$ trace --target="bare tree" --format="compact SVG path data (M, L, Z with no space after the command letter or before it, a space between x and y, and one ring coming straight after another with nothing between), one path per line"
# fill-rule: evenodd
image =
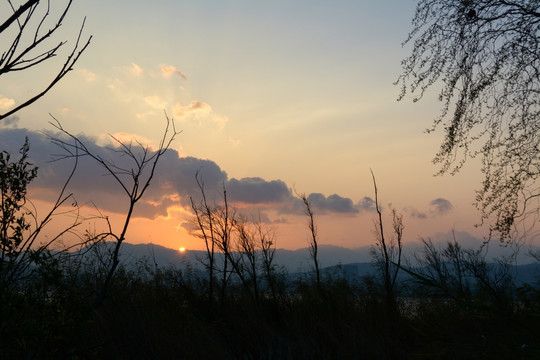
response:
M263 227L263 225L259 215L258 220L254 223L258 237L262 260L263 272L271 292L273 299L276 299L277 294L276 283L276 267L274 264L274 258L276 249L274 228L268 227Z
M259 271L259 261L260 253L259 248L263 242L260 238L261 243L257 241L257 237L262 234L261 224L259 223L254 225L246 216L238 215L234 222L236 239L235 243L238 256L232 261L235 271L238 275L251 298L256 302L258 302L260 294L259 284L260 280L258 275Z
M310 248L310 255L313 262L313 267L315 274L317 287L320 291L321 287L321 280L319 263L318 254L318 245L317 230L316 225L314 219L314 214L311 205L307 196L303 192L302 194L296 193L299 199L303 201L304 207L304 212L308 219L308 227L310 231L311 237L309 242Z
M434 294L455 300L460 300L469 299L472 294L472 285L467 273L466 252L454 238L452 242L448 242L445 248L441 249L436 247L430 239L422 239L423 247L421 253L415 253L416 269L411 272L414 280L423 286L438 291ZM413 266L408 267L413 269Z
M115 242L114 250L112 254L112 262L103 285L96 299L95 306L100 306L105 298L114 274L119 264L119 252L125 237L136 205L150 185L155 173L157 165L161 157L167 150L172 142L179 133L175 130L174 122L165 113L166 121L166 127L157 150L151 151L149 147L142 144L137 140L125 143L110 135L117 147L109 149L114 153L129 160L132 165L121 165L113 160L107 159L92 150L77 137L62 127L59 121L52 117L56 121L52 125L67 138L56 137L51 140L65 151L65 155L60 155L57 159L88 157L104 168L107 174L113 177L116 182L128 198L128 205L126 214L120 232L114 232L108 219L108 232L96 235L101 238L111 237Z
M375 197L375 204L377 215L377 219L375 220L376 246L377 251L374 252L377 263L381 268L382 273L387 306L391 316L397 316L398 311L395 293L395 287L401 265L402 251L402 238L404 227L402 219L402 215L398 214L396 210L392 208L392 224L393 236L388 240L384 230L382 211L379 204L378 189L373 171L371 171L373 181Z
M195 176L201 195L200 203L196 204L191 196L191 202L195 217L192 222L196 229L190 233L203 240L206 248L206 259L201 259L208 271L209 279L209 292L210 298L213 302L213 292L216 272L221 274L221 285L220 302L223 303L227 294L227 286L237 280L236 284L240 284L252 301L258 302L261 292L259 271L262 270L275 298L275 285L273 260L275 250L272 231L265 228L260 221L251 220L246 216L238 213L237 209L229 204L225 185L223 185L223 195L221 204L209 205L204 184L198 171Z
M196 236L204 240L207 256L208 263L205 264L208 271L209 279L209 301L212 302L214 297L214 281L215 259L215 250L216 242L215 238L212 211L207 199L205 191L203 179L200 176L199 170L196 172L195 178L202 197L201 204L195 204L193 197L190 196L191 205L196 217L196 225L200 233L192 232L192 235Z
M439 97L443 109L428 132L443 127L446 135L433 161L441 165L440 174L458 172L469 157L480 157L482 161L483 184L477 192L475 204L482 213L482 223L494 215L494 222L490 227L490 234L498 234L501 240L510 240L515 234L515 221L525 219L530 215L537 215L540 208L540 186L538 182L540 171L540 30L540 5L539 1L469 0L419 0L413 20L413 29L403 44L412 44L412 53L402 61L403 71L397 82L402 86L400 100L410 93L415 101L419 101L430 87L440 88Z
M51 15L51 1L30 0L26 1L16 9L10 0L6 0L12 12L2 13L2 17L8 15L6 19L0 24L0 39L10 45L0 54L0 76L36 67L50 60L59 54L61 49L68 43L64 40L52 45L47 45L47 41L54 36L61 26L74 0L69 0L58 18L50 27L46 29L46 23ZM51 81L35 94L31 96L4 114L0 114L0 120L4 119L33 103L43 96L59 82L73 67L90 43L91 36L82 44L81 39L85 20L83 20L75 43L71 51L67 56L65 61ZM44 9L40 9L40 4L44 4Z
M513 291L515 290L513 266L514 256L496 258L488 262L486 248L483 246L478 249L464 249L458 242L454 236L453 240L446 243L444 247L436 247L431 240L423 240L423 249L419 254L415 254L416 266L407 269L413 280L423 289L428 290L430 295L441 297L445 300L451 299L458 307L465 306L479 307L474 302L480 300L486 305L494 306L499 311L513 311Z
M195 176L201 195L201 200L199 204L195 203L192 197L190 197L192 208L196 217L195 224L198 229L191 234L204 240L207 253L207 262L205 265L209 272L209 299L213 302L215 281L214 279L216 272L221 272L221 285L219 297L220 304L224 302L226 296L227 286L232 272L228 265L236 266L238 265L233 256L233 240L232 235L234 228L236 209L230 207L227 198L227 191L223 183L223 205L210 205L208 201L203 181L198 171ZM221 263L217 267L218 254L221 255Z
M232 235L236 209L230 207L227 198L227 193L224 183L223 185L223 206L217 206L213 212L214 218L215 232L217 235L217 246L223 255L223 261L221 269L222 273L220 303L223 304L226 297L227 285L231 274L229 268L229 262L233 267L237 264L232 257L233 245L233 239Z

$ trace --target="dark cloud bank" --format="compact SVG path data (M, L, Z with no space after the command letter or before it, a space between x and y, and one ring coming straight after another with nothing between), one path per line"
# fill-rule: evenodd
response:
M166 215L167 208L173 205L190 206L190 195L196 202L200 201L200 191L194 175L198 173L211 203L221 201L223 194L223 184L227 190L227 199L233 203L242 203L245 208L270 207L284 214L303 214L303 205L286 183L280 180L265 180L257 177L241 178L228 178L227 174L214 161L189 157L180 157L177 151L169 150L161 158L150 187L136 209L136 216L150 218L160 215ZM4 150L10 152L14 159L24 141L25 137L29 138L31 159L39 168L38 177L33 186L32 196L45 200L52 200L66 180L74 165L73 159L60 159L64 151L51 142L51 137L61 137L61 134L48 134L22 129L0 128L0 151ZM123 189L106 171L90 158L82 157L79 161L76 173L69 186L69 191L73 192L79 204L91 201L100 209L119 213L126 212L129 201ZM328 196L318 193L312 193L308 197L315 210L320 214L330 213L354 215L363 211L373 211L375 205L373 198L365 197L355 204L351 199L335 194ZM104 147L96 145L96 139L83 135L76 136L93 152L113 162L119 167L130 169L133 165L133 160ZM446 214L453 206L446 200L440 198L432 201L430 211L434 214ZM264 213L263 220L270 221ZM284 222L283 217L275 222ZM129 182L129 177L121 177Z

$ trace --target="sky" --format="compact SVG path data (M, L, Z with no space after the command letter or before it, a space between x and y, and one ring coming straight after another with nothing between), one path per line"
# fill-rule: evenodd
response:
M472 204L481 179L478 162L472 161L457 175L434 176L439 168L431 162L442 139L442 132L425 133L441 109L434 90L416 104L408 97L398 103L399 87L394 85L410 47L402 45L410 29L415 7L413 0L351 1L203 1L79 0L74 3L58 34L48 45L67 39L64 52L41 67L3 76L0 80L0 112L5 112L50 81L74 44L82 21L86 17L82 40L92 36L90 45L70 73L42 99L0 124L0 149L15 152L29 135L31 157L39 167L39 175L30 192L36 207L43 215L69 174L73 161L48 161L60 151L45 134L55 134L51 114L70 132L121 165L127 160L105 149L112 135L121 140L135 139L154 148L158 145L166 125L165 112L181 132L161 159L150 189L138 205L125 240L132 243L154 243L172 248L203 249L203 242L187 232L193 216L188 197L198 195L194 177L199 170L209 194L218 199L224 183L231 203L246 214L254 215L276 231L276 247L292 249L306 247L310 236L305 215L295 193L306 193L313 204L320 243L354 248L375 243L373 170L388 230L392 226L388 215L391 208L404 215L404 241L412 242L454 230L480 238L487 235L487 227L476 227L481 216ZM88 214L107 214L117 232L130 202L117 184L96 164L83 158L69 187L79 204L86 204ZM103 223L96 221L83 224L84 229L103 228ZM70 221L58 217L51 231ZM58 2L52 3L51 15L59 12ZM0 46L6 47L6 36L0 38Z

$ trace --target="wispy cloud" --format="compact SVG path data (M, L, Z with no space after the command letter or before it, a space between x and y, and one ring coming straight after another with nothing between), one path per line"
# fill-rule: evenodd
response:
M16 103L14 99L8 98L0 94L0 110L7 110L13 107Z
M229 137L229 144L230 142L233 146L237 146L241 144L241 140L232 138L233 137Z
M13 115L6 118L0 122L0 127L17 127L20 117L16 115Z
M121 69L125 70L123 71L133 76L140 76L142 75L144 71L143 68L136 64L137 63L132 62L130 65L131 66L125 66Z
M156 116L156 112L154 110L150 110L145 112L137 113L135 115L137 119L142 120L146 119L150 117L154 117Z
M84 77L85 81L90 82L94 82L98 79L97 78L96 74L86 69L81 69L77 71Z
M96 144L103 147L108 147L117 148L121 146L120 143L137 145L141 144L144 146L148 146L149 150L156 151L157 147L153 145L149 139L141 135L125 132L118 132L109 135L105 134L100 135L96 140Z
M229 120L226 116L221 115L214 112L210 105L200 101L192 101L188 106L184 106L179 103L174 104L173 112L174 116L180 121L193 121L197 122L201 126L205 126L211 123L215 124L221 129L223 129Z
M404 210L408 215L414 218L421 219L426 219L427 217L427 215L423 212L421 212L415 208L411 207L406 207Z
M173 65L160 64L159 66L161 73L164 78L169 78L173 76L178 76L182 78L185 82L187 80L187 76Z
M158 96L152 95L154 96L147 96L143 98L145 102L146 103L152 107L156 109L165 109L168 104L167 101L166 101L162 99Z

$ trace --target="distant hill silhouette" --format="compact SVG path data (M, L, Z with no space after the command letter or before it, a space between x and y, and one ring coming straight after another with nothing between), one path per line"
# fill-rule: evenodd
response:
M182 253L177 250L153 244L137 244L123 243L120 260L127 267L136 266L144 261L150 266L185 268L189 266L193 269L205 269L200 260L205 259L206 251L188 250ZM364 247L353 249L330 245L319 245L319 260L321 268L326 274L340 274L349 280L366 275L376 274L377 268L373 263L370 253L370 247ZM275 255L275 264L282 267L290 274L312 271L312 265L309 253L309 247L295 250L277 249ZM516 265L516 271L518 283L525 282L532 284L536 282L540 274L540 263L535 263ZM408 246L404 251L406 257L411 255L420 249L420 243ZM502 248L500 254L509 249ZM531 263L533 260L528 258Z

